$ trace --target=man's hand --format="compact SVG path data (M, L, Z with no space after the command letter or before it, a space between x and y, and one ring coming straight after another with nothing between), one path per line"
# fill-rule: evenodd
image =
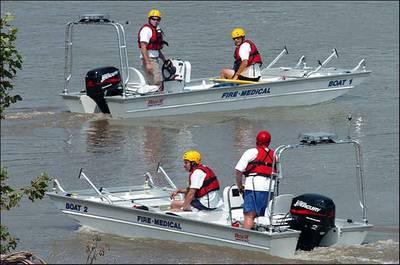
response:
M238 187L239 192L243 199L244 197L244 188L242 185L239 189Z
M149 62L150 63L146 63L146 69L149 74L152 74L153 72L153 65Z
M171 193L170 198L170 199L174 199L175 197L179 192L179 190L175 190Z

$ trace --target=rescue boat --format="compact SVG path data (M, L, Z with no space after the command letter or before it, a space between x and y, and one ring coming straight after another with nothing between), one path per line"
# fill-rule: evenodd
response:
M270 190L271 197L265 215L256 218L254 226L252 230L242 228L243 220L243 200L235 183L223 188L223 206L211 211L187 211L181 212L171 211L170 206L171 201L170 194L177 187L160 165L154 173L146 172L142 185L107 188L97 187L81 169L78 176L90 185L91 189L65 191L57 179L53 179L53 190L46 193L60 211L81 225L93 230L130 238L149 238L208 244L262 252L271 255L286 258L293 258L297 249L310 251L317 247L327 247L335 245L358 245L363 243L368 232L374 225L368 224L361 147L359 141L348 138L339 140L335 134L317 132L303 134L299 143L279 146L276 150L273 163L278 169L272 176L277 183ZM349 180L345 185L355 184L354 192L358 194L358 204L362 210L358 220L348 216L339 216L335 213L344 213L350 204L338 205L330 198L318 193L280 194L280 187L285 179L287 179L282 161L283 154L289 151L310 153L310 148L318 159L319 149L338 151L334 146L350 145L354 147L355 160L345 158L348 161L355 161L355 180ZM323 186L333 179L320 173L319 178ZM355 209L350 209L353 217Z
M89 14L80 16L78 21L67 22L65 38L65 61L64 88L61 95L70 112L85 113L109 113L114 119L124 119L144 117L170 116L195 113L217 112L271 107L312 105L332 100L346 93L363 82L372 72L366 69L366 60L362 59L352 68L345 68L327 67L328 63L339 56L337 50L333 49L331 54L322 62L318 60L318 67L307 66L305 56L301 55L296 65L289 67L274 67L278 60L288 52L286 46L269 65L262 69L262 76L258 82L240 80L224 79L213 77L191 79L191 65L189 61L178 59L170 59L165 61L162 67L163 83L163 91L159 91L158 87L147 84L140 70L129 65L125 33L123 25L117 22L111 21L107 15L97 14ZM73 72L73 37L74 27L94 26L115 27L118 45L119 66L104 66L89 70L85 77L85 87L70 88L70 83Z

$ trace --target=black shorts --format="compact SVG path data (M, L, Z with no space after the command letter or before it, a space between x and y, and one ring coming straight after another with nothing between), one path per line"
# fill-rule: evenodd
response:
M200 201L196 198L197 199L193 199L191 203L191 207L192 206L195 208L199 210L213 210L217 208L209 208L200 203Z
M254 78L245 77L240 75L238 76L238 80L252 81L257 82L259 81L260 77Z

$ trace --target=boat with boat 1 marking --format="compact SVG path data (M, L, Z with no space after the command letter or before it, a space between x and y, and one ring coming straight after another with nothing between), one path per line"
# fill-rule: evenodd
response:
M167 59L162 66L163 88L161 92L158 87L147 84L142 72L136 68L129 65L124 26L120 23L111 21L107 15L99 14L87 14L79 17L79 20L68 22L66 27L65 42L65 59L64 88L61 95L70 112L85 113L109 113L114 119L125 119L147 117L171 116L195 113L217 112L272 107L313 105L332 100L346 93L363 82L372 72L366 69L366 59L361 59L354 67L346 68L327 67L328 63L339 56L337 50L333 49L331 54L322 62L318 60L318 67L307 66L305 55L301 56L295 65L286 67L274 67L280 58L288 53L288 48L284 48L269 65L262 69L262 76L258 82L241 80L225 79L214 77L191 79L191 65L189 61L178 59ZM119 68L112 66L104 66L89 70L85 77L85 87L70 88L70 83L73 72L73 33L75 28L86 28L98 27L113 27L116 31L119 60Z

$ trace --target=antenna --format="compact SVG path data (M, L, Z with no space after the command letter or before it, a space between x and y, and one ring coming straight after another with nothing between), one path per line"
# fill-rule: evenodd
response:
M348 114L347 118L348 122L348 133L347 138L350 139L351 139L350 134L351 130L351 126L352 116L351 114Z

